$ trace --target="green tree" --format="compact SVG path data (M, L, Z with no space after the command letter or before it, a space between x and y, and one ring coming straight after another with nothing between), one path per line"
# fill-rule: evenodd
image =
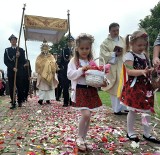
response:
M51 48L50 53L55 54L57 54L61 52L65 47L67 43L67 37L65 36L63 36L61 40L57 43L52 45Z
M160 31L160 2L158 2L158 3L154 8L150 10L151 14L151 15L146 16L145 18L140 20L139 27L140 28L144 28L148 34L149 36L149 45L150 45L149 49L151 57L152 58L154 41L156 40L157 36Z

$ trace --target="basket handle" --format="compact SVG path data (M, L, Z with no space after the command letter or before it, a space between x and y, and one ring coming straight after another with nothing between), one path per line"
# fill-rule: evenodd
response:
M105 75L105 61L103 57L99 57L93 60L95 61L99 59L102 59L103 63L103 71Z

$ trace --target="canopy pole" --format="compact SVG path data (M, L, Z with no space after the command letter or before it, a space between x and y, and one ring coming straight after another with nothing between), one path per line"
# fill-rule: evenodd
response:
M28 54L26 42L27 38L26 40L26 35L25 26L23 26L24 38L25 42L25 46L26 58L28 62Z
M30 74L31 74L30 71L29 67L30 69L30 64L28 58L28 53L26 41L27 41L26 36L25 26L23 26L24 37L25 43L25 48L27 63L27 70L28 74L29 86L29 90L30 98L32 98L32 89L31 85L32 87L32 82Z
M25 3L24 5L22 15L20 28L18 42L17 51L19 51L20 42L22 27L24 17L24 13L26 5ZM16 78L17 72L15 72L14 77L14 81L13 94L13 103L12 103L13 105L15 101L15 97L16 85ZM18 57L16 57L15 63L15 67L17 70L18 61Z
M73 55L71 48L72 48L71 41L72 43L71 39L70 26L70 10L66 11L68 12L67 16L68 14L68 33L69 31L68 37L69 45L68 46L70 50L70 56L74 56Z
M68 28L69 36L68 34L69 40L70 43L70 40L71 35L70 30L70 10L67 10L68 22Z

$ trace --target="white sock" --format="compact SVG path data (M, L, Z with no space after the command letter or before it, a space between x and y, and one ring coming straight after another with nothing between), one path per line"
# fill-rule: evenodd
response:
M90 123L90 117L88 121L86 121L84 133L84 140L86 138L89 127Z
M85 122L86 122L84 118L82 116L79 123L78 132L78 136L80 137L84 137L84 132L85 128L84 130Z
M150 125L151 119L150 115L146 115L148 116L145 116L145 118L147 122L148 126L144 124L143 125L144 134L147 138L152 135L150 134L151 130Z
M82 116L79 123L78 134L78 136L83 138L84 139L86 137L88 130L90 122L90 115L91 115L89 110L83 110L81 111L82 115Z
M135 134L134 129L133 129L135 121L136 115L136 113L135 112L130 110L128 113L127 118L127 130L128 136L130 136L134 134Z

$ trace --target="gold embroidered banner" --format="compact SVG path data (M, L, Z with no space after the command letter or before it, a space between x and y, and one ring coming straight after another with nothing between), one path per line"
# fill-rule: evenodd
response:
M43 41L45 38L48 41L55 43L57 43L67 31L68 29L68 24L67 19L63 19L47 17L37 16L29 15L25 15L24 19L24 23L26 31L26 39L28 40L32 40Z
M42 29L55 30L66 31L67 29L67 20L65 19L54 18L46 17L37 16L29 15L25 15L24 22L25 26L29 28Z

